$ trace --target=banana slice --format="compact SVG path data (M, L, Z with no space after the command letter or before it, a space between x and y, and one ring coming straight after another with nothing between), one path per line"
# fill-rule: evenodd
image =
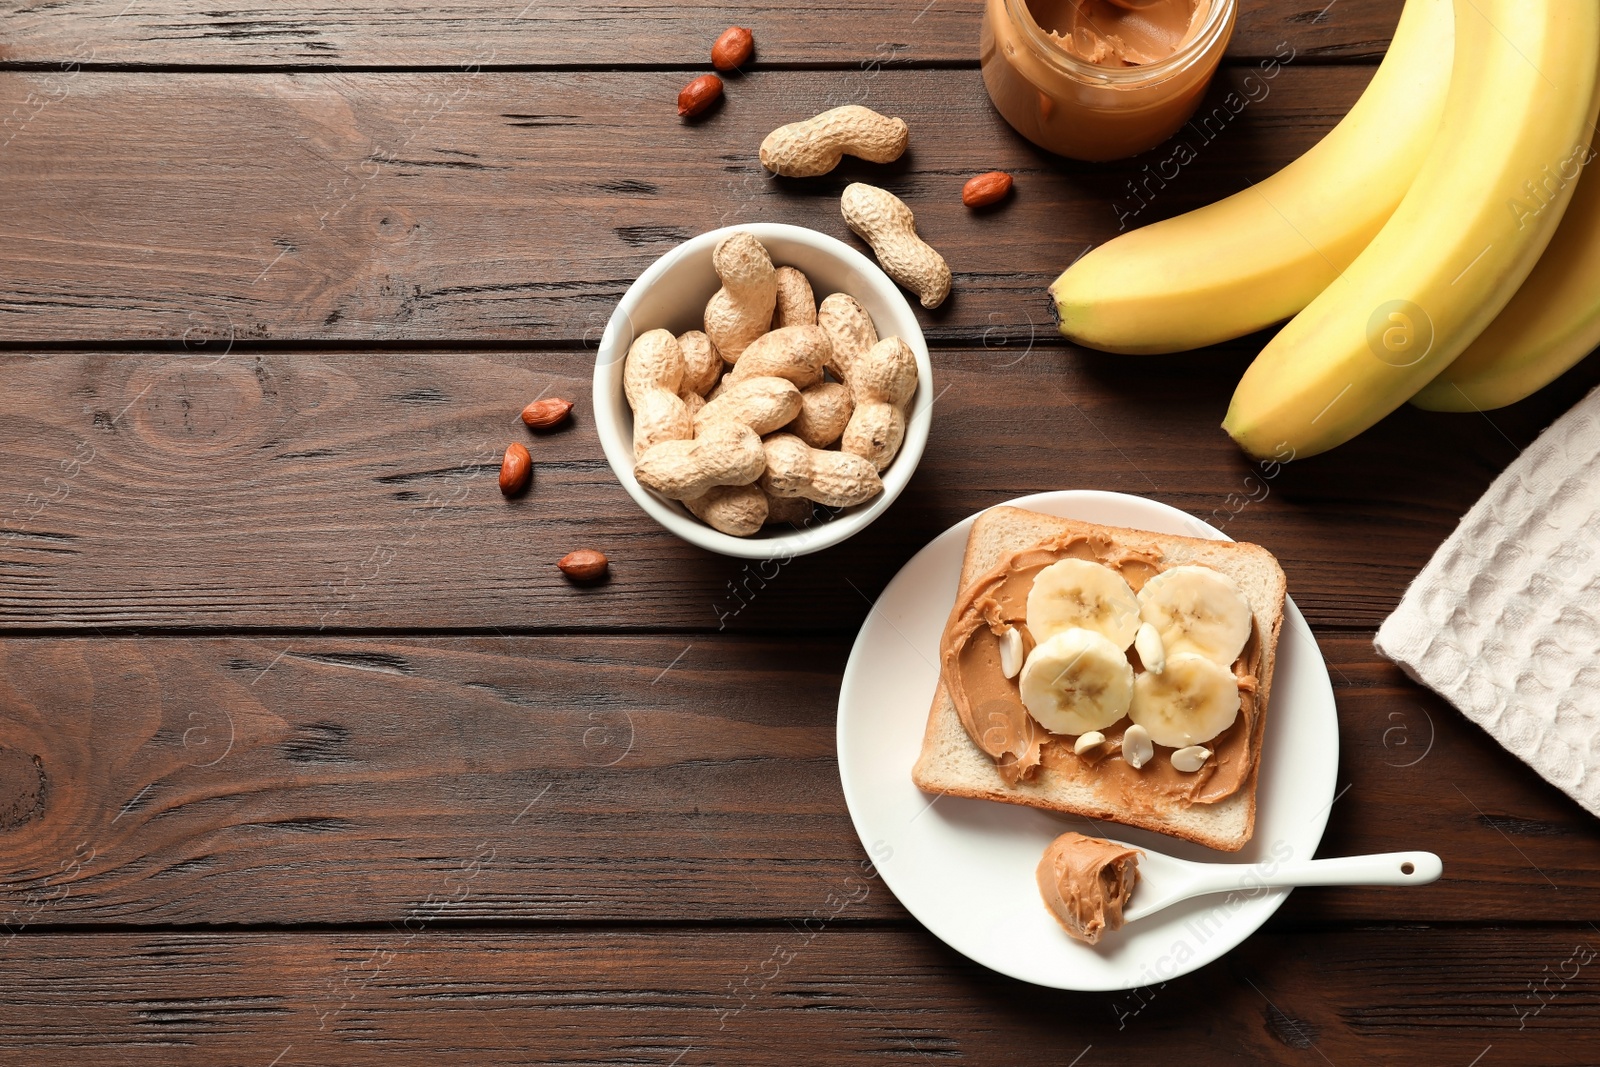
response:
M1036 575L1026 603L1026 624L1036 643L1041 645L1057 634L1075 627L1097 632L1112 642L1118 650L1126 650L1132 642L1140 624L1140 602L1121 575L1104 565L1088 560L1068 557L1045 568Z
M1050 732L1070 736L1103 729L1126 716L1134 686L1133 670L1123 651L1102 634L1076 626L1062 631L1039 645L1029 654L1019 677L1020 697L1029 714Z
M1206 657L1189 651L1167 655L1165 669L1160 675L1141 671L1134 680L1132 698L1128 714L1135 724L1143 726L1155 744L1182 749L1209 741L1233 724L1240 710L1240 699L1236 680L1231 670Z
M1155 627L1168 657L1178 653L1194 653L1205 656L1224 666L1229 666L1235 661L1250 637L1252 624L1251 608L1239 586L1228 576L1206 567L1189 565L1173 568L1157 574L1145 583L1138 596L1141 618Z

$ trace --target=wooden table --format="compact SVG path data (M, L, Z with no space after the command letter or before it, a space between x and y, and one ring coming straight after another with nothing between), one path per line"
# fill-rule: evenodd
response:
M1209 109L1232 87L1257 97L1170 180L1143 169L1166 155L1101 167L1067 163L1030 148L992 113L977 73L973 0L878 0L819 6L465 0L219 5L198 0L66 0L0 12L0 234L0 857L6 932L0 1063L548 1063L1322 1063L1593 1064L1600 1021L1600 830L1595 820L1371 650L1372 632L1456 520L1537 431L1600 379L1586 366L1537 398L1486 418L1402 411L1351 445L1263 478L1216 428L1232 387L1261 337L1198 354L1132 360L1077 350L1055 337L1041 287L1082 250L1136 224L1198 206L1273 171L1315 143L1358 97L1398 17L1399 0L1249 0ZM955 520L1008 497L1055 488L1117 489L1169 502L1275 551L1330 663L1341 716L1341 772L1323 855L1422 847L1444 856L1446 877L1428 890L1303 890L1239 950L1195 975L1124 995L1068 995L1027 987L972 966L915 924L881 883L836 906L864 859L840 795L832 734L840 671L870 601L911 554ZM603 460L586 403L598 331L628 283L676 241L719 224L782 219L848 238L836 204L844 183L864 177L900 193L956 270L956 295L924 319L941 392L929 449L909 489L879 523L843 547L768 570L693 550L656 527L627 498ZM767 178L754 149L772 126L853 100L908 119L914 147L902 162L795 182ZM729 23L754 27L760 59L703 122L679 122L673 99ZM503 500L494 473L521 404L543 393L580 402L570 429L531 441L537 471L531 495ZM1015 201L976 218L958 203L964 178L997 167L1017 175ZM607 551L615 576L600 588L574 589L551 564L579 545Z

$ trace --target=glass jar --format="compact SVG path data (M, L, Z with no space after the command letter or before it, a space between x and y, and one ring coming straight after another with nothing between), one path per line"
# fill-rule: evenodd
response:
M1101 161L1133 156L1166 140L1190 118L1200 101L1230 39L1236 18L1237 0L1193 0L1207 9L1199 13L1200 23L1170 56L1135 66L1103 66L1078 57L1048 31L1066 26L1041 26L1036 11L1058 20L1065 19L1078 0L987 0L981 33L980 59L986 87L998 111L1022 135L1046 150L1082 160Z

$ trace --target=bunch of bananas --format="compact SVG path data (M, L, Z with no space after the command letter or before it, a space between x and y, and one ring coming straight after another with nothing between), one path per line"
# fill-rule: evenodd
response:
M1049 287L1063 335L1087 346L1122 353L1172 352L1213 344L1289 319L1246 371L1222 426L1253 457L1309 456L1347 441L1407 401L1430 410L1481 411L1513 403L1549 383L1600 343L1600 176L1583 178L1600 103L1600 3L1582 0L1408 0L1389 52L1356 107L1319 144L1279 173L1216 204L1122 235L1081 258Z

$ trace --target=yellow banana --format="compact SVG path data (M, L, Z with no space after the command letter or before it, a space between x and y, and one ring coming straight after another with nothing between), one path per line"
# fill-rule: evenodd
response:
M1233 397L1223 428L1252 456L1309 456L1347 441L1410 398L1468 346L1515 294L1553 235L1573 190L1570 183L1539 203L1527 205L1525 182L1539 182L1576 153L1586 154L1594 119L1597 62L1600 58L1600 5L1591 0L1455 0L1455 70L1440 131L1411 189L1379 234L1334 283L1279 332L1247 370Z
M1234 338L1279 322L1300 311L1358 255L1398 205L1421 166L1440 122L1450 79L1453 17L1449 0L1408 0L1386 57L1360 99L1340 123L1302 157L1262 182L1216 203L1124 234L1097 248L1070 267L1049 287L1062 334L1081 344L1111 352L1150 353L1181 351Z
M1590 174L1577 178L1579 164L1587 166L1595 154L1592 148L1552 180L1579 182L1554 237L1528 279L1484 332L1451 364L1412 399L1419 408L1444 411L1486 411L1522 400L1555 379L1600 345L1600 175ZM1534 195L1549 195L1538 187Z

